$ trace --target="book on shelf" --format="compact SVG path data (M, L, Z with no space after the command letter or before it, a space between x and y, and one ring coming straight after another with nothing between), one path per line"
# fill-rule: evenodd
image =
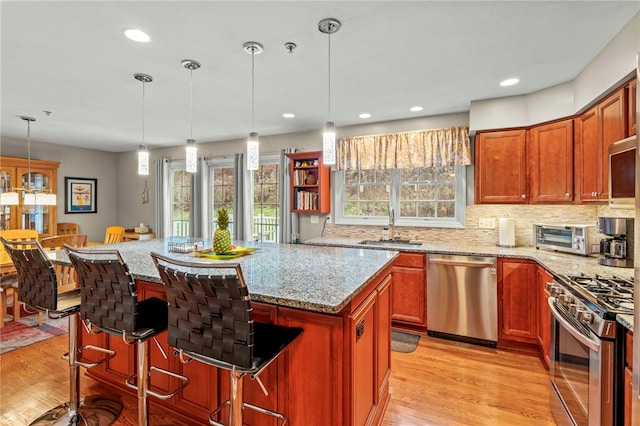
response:
M318 210L318 193L309 191L298 191L296 195L295 206L295 210Z

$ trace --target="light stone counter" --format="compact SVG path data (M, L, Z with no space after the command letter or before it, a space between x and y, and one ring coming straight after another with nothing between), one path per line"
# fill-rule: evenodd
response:
M481 245L475 244L471 245L464 241L452 241L446 244L433 244L426 242L421 245L411 245L403 244L386 246L358 244L362 240L350 238L315 238L304 242L305 245L309 245L365 248L375 250L397 250L411 252L420 252L459 255L472 255L521 258L537 261L553 274L558 275L578 275L582 273L589 275L599 274L605 276L615 275L626 278L633 277L634 268L622 268L599 265L597 255L581 256L528 247L503 248L496 245Z
M409 245L403 244L388 246L364 245L358 243L362 240L350 238L316 238L304 242L308 245L319 245L343 247L366 247L373 250L384 249L397 249L401 251L447 254L476 255L530 259L538 262L554 275L578 275L582 273L589 275L599 274L605 276L610 276L614 275L625 278L632 278L634 274L634 268L622 268L599 265L597 255L581 256L528 247L503 248L495 245L480 245L476 244L470 245L463 241L459 242L455 241L445 244L436 244L424 243L420 245ZM633 315L617 315L617 321L633 332Z
M137 279L153 282L161 283L160 277L150 256L150 252L157 252L179 260L210 264L215 263L240 263L252 300L284 306L326 313L337 313L349 303L383 268L392 263L398 252L391 250L366 250L362 248L332 247L250 242L233 242L238 246L259 248L256 252L227 262L196 257L191 254L168 252L168 238L142 241L133 241L112 245L91 247L90 249L118 249L128 265L133 276ZM65 251L58 251L52 261L60 263L70 263ZM211 247L212 243L210 239L204 239L204 247Z

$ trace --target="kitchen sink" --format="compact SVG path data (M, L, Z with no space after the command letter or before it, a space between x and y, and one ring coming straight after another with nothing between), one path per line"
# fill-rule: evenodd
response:
M396 239L394 240L365 240L360 242L359 244L367 245L388 246L406 245L419 246L423 244L422 241L403 239Z

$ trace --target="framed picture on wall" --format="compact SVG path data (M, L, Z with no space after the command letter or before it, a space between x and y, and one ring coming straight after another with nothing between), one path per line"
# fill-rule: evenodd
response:
M65 214L78 213L97 213L97 179L89 178L85 178L65 177Z

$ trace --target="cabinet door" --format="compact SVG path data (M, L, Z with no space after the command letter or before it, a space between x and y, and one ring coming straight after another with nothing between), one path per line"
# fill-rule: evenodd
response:
M629 367L625 367L624 376L624 426L633 426L632 417L633 393L632 383L633 377L632 369Z
M602 125L603 165L602 169L603 173L602 177L603 181L603 198L608 199L608 177L609 173L608 154L608 147L613 143L625 138L626 132L626 106L625 102L624 89L620 89L602 102L598 104L599 114L601 118Z
M517 341L528 343L537 343L538 331L538 289L536 277L536 264L528 262L502 261L501 265L502 293L502 322L501 339Z
M475 191L476 203L508 203L527 204L526 164L525 160L526 130L514 130L512 131L504 131L481 133L475 136Z
M376 292L374 292L350 315L349 324L350 344L352 348L351 370L353 377L351 392L353 400L353 425L364 425L376 406L378 390L376 375L371 373L378 370L375 368L376 356L376 335L375 314Z
M637 79L635 79L629 83L628 88L628 119L627 132L628 136L631 136L637 134L637 83L638 85Z
M537 281L540 294L539 303L539 318L538 341L539 347L543 357L543 359L548 369L550 365L550 332L551 322L550 315L551 315L548 303L548 299L550 296L546 289L546 284L552 281L553 277L541 266L537 266Z
M527 159L529 174L530 203L569 203L573 201L573 186L574 168L573 153L574 149L573 138L573 120L566 120L534 127L529 131L530 137L527 148Z
M17 212L17 207L9 205L0 205L0 230L16 229L18 227ZM15 168L11 167L6 167L2 165L0 171L0 193L12 192L12 188L16 187L17 173Z
M426 328L426 301L425 268L411 268L394 266L392 270L393 280L392 291L393 295L392 300L392 321L418 326Z
M600 120L597 107L594 107L576 119L576 164L579 196L581 201L593 201L604 197L603 190L603 158L604 158L600 133Z
M22 204L21 213L19 220L21 229L35 229L41 237L56 235L56 206L34 205L26 205ZM31 167L30 172L28 168L17 168L20 183L22 187L26 187L40 189L55 190L56 172L45 168ZM58 202L62 201L62 196L58 193Z
M376 334L377 340L377 379L376 381L378 393L378 397L376 403L379 404L384 397L385 388L388 393L388 387L385 382L388 382L391 370L391 317L392 307L391 303L392 297L391 291L392 285L392 278L389 276L377 287L378 297L376 304L376 319L377 325L376 330L378 330Z

